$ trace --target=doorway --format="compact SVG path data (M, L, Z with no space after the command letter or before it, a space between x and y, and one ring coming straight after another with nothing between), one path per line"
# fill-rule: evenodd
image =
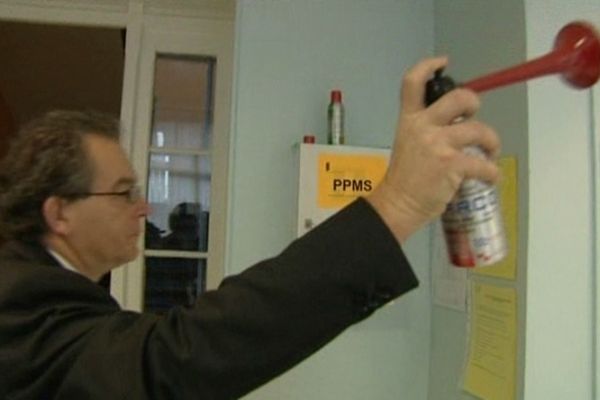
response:
M91 109L108 113L118 116L120 112L123 80L125 29L114 28L17 22L0 20L0 52L2 59L0 66L0 97L5 101L0 103L0 115L7 115L6 119L11 121L10 132L8 124L3 124L5 135L9 135L25 122L32 118L52 109Z
M11 138L21 125L35 117L53 109L63 109L94 110L104 112L119 117L121 104L125 51L125 29L113 28L4 21L0 20L0 53L2 57L0 64L0 158L6 153ZM100 282L105 287L110 289L110 275L108 273Z

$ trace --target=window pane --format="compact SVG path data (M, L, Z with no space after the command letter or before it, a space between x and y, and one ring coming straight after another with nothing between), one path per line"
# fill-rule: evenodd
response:
M156 249L208 251L208 226L211 190L211 166L210 162L213 113L213 77L216 60L210 57L189 57L169 55L158 55L155 64L154 91L154 102L148 175L148 199L153 211L147 222L146 237L146 249Z
M213 117L213 77L216 59L208 57L189 57L169 55L158 55L155 64L151 138L151 146L148 154L147 199L153 211L146 221L146 249L178 251L194 251L207 252L212 170L211 165ZM145 308L150 311L162 313L174 305L190 305L205 288L206 253L194 258L185 258L170 254L161 257L159 253L146 256Z
M210 161L208 156L191 155L171 155L164 153L150 155L150 161L148 183L148 199L152 212L148 219L146 233L146 248L153 249L167 249L201 251L206 251L208 247L208 229L210 205L210 194L211 176Z
M213 124L213 75L215 63L214 58L188 58L173 56L158 55L155 66L155 75L153 125L151 141L152 147L162 147L186 149L209 149L211 145L211 140Z
M146 284L144 298L144 307L145 311L159 313L164 313L170 308L177 305L181 305L185 306L193 304L199 294L205 290L206 259L168 258L146 257Z

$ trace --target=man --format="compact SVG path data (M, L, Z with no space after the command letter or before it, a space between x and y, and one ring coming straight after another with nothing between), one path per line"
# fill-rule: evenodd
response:
M137 238L149 209L136 187L136 176L117 140L117 128L108 118L73 112L51 113L21 131L0 170L0 230L7 243L0 249L0 398L25 399L53 398L60 399L233 399L244 395L308 357L349 326L365 318L382 305L418 285L400 246L412 233L441 213L465 177L496 181L498 170L493 162L465 155L461 149L467 145L480 145L494 158L500 145L492 129L472 119L453 125L457 117L473 115L480 105L475 94L458 88L427 108L423 106L424 84L435 70L447 64L445 57L425 60L407 73L403 82L402 105L390 166L383 181L366 200L361 198L295 242L276 257L262 261L238 275L226 278L218 290L203 294L191 308L176 308L163 317L122 311L107 292L94 283L103 274L137 256Z

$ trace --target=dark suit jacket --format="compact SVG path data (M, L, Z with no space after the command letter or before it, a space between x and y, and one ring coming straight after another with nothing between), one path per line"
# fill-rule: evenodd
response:
M174 308L164 317L122 310L104 289L84 277L60 267L42 247L22 242L7 242L0 251L0 399L129 399L232 399L240 397L290 368L316 351L349 326L367 317L380 306L416 286L418 282L400 248L385 225L364 200L359 200L293 243L278 256L261 262L238 275L226 278L218 290L204 293L192 308Z

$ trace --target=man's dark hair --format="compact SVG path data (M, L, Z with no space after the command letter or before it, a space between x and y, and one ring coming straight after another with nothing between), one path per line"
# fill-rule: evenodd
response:
M120 128L118 120L105 114L91 111L86 112L57 110L49 112L22 127L12 141L8 153L0 163L0 239L6 240L15 239L26 241L38 241L48 228L42 213L42 205L48 197L55 196L75 200L90 189L94 174L83 144L83 136L92 134L106 137L118 141Z

